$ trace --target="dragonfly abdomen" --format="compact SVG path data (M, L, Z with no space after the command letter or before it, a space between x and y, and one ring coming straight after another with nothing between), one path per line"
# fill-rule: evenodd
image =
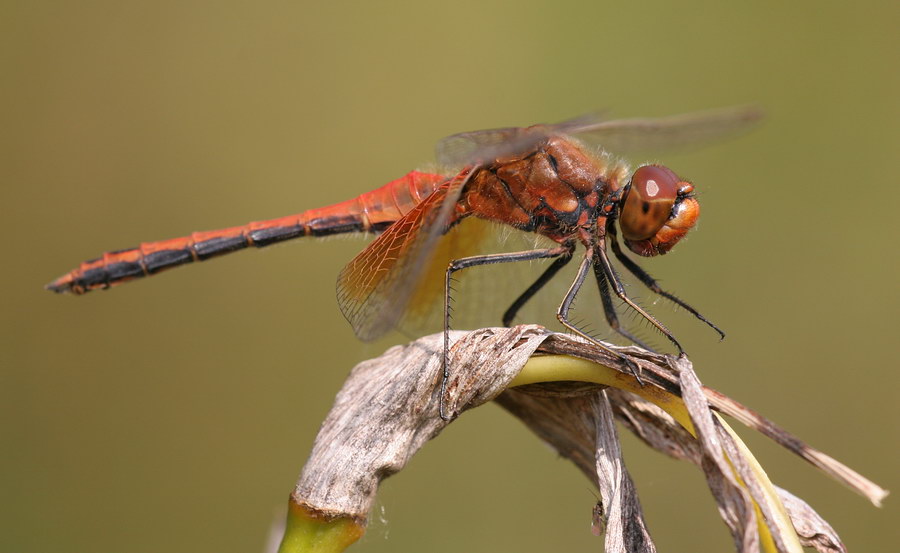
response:
M83 263L77 268L47 285L46 289L61 293L82 294L95 289L103 289L135 279L157 273L165 269L215 257L250 247L260 247L303 236L317 237L354 232L381 232L431 193L446 178L440 175L416 172L411 172L403 177L351 200L290 216L215 231L195 232L188 236L168 240L143 243L138 247L104 253L101 257Z
M100 257L83 263L77 268L47 285L46 289L61 293L82 294L92 290L106 288L138 278L154 274L168 268L206 259L245 248L250 244L247 236L239 230L233 229L203 233L195 233L189 236L163 241L144 243L137 247L105 253Z

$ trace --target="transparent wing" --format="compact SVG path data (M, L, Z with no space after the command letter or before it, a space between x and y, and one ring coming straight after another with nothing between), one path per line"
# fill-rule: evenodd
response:
M580 139L614 153L655 152L699 146L746 130L762 117L762 111L756 106L738 106L658 118L640 118L609 120L603 110L551 125L537 125L527 128L511 127L460 133L448 136L437 143L436 152L438 162L449 167L456 167L473 163L482 163L528 151L551 135L577 135Z
M457 167L482 162L501 157L504 153L526 148L529 142L536 144L540 137L527 137L526 129L517 127L509 127L458 133L444 138L436 144L436 159L439 164L449 167Z
M425 274L434 271L433 260L439 238L447 231L457 200L474 167L466 170L435 190L432 194L386 230L348 264L340 273L337 284L337 295L340 308L359 338L367 341L376 339L397 325L415 297L418 303L425 301L421 283ZM438 290L442 290L443 279L438 278ZM429 291L434 288L434 283L425 282Z
M604 112L596 112L553 125L536 125L529 127L512 127L489 129L459 133L444 138L436 144L436 160L442 165L449 167L458 167L473 164L490 162L496 159L530 151L535 146L552 134L567 134L564 129L568 127L578 127L592 125L602 120Z
M681 149L703 145L746 130L762 118L763 110L754 106L738 106L658 118L639 118L611 120L588 116L550 126L550 133L575 135L586 142L599 146L608 151L621 154Z
M437 241L420 275L407 305L396 326L399 331L410 337L415 337L439 331L443 328L445 274L450 260L492 252L489 248L492 242L489 238L494 236L499 229L495 225L474 217L467 217L454 226ZM496 325L503 307L497 308L492 298L478 293L482 290L476 290L476 297L470 297L464 285L472 277L479 278L478 267L456 273L451 283L451 323L453 329L478 328L485 325L471 326L473 320L487 321L487 325Z

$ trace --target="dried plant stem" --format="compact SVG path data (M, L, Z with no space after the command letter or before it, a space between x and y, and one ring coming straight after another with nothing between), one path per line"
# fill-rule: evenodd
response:
M696 437L696 432L686 405L679 397L652 386L641 386L634 377L598 363L578 358L560 355L533 356L524 366L515 379L510 383L510 387L539 383L569 381L590 382L620 389L637 395L659 406L683 426L691 435ZM782 506L777 511L782 519L781 524L787 528L791 527L790 519L780 502L777 491L760 465L746 446L720 415L716 415L718 420L727 431L750 462L751 466L775 505ZM757 518L761 544L766 552L777 553L777 549L768 528L764 523L762 515L758 514ZM795 535L788 534L788 540L791 553L802 553L803 547ZM740 479L739 475L735 473L735 477Z
M803 546L812 546L822 553L847 553L837 534L811 507L788 492L775 486L738 436L715 410L727 414L778 442L878 504L886 491L725 395L702 386L688 359L662 356L636 347L615 348L616 356L571 336L554 334L534 325L453 333L450 354L452 374L444 401L454 416L493 399L572 462L599 488L603 502L596 512L596 528L605 528L606 553L656 553L635 489L621 454L614 419L658 452L693 463L701 469L740 553L802 553ZM323 425L291 498L291 510L279 553L337 553L361 536L381 480L400 471L415 453L449 424L438 416L443 344L440 333L389 350L381 357L361 363L351 372ZM620 355L641 368L642 387Z

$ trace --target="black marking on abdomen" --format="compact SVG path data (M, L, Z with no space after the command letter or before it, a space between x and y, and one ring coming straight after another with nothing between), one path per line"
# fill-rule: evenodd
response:
M350 223L338 226L331 226L324 228L310 228L310 235L317 237L348 233L357 232L362 232L364 229L362 224L357 222L358 223Z
M308 234L312 236L327 236L337 234L356 232L361 232L367 230L357 216L348 216L339 217L325 217L321 219L314 219L309 222L308 227Z
M214 256L220 255L248 247L247 240L243 235L233 237L219 237L195 243L192 248L194 252L199 260L204 260Z
M116 262L103 267L96 268L85 271L73 284L88 289L101 285L108 285L115 282L132 278L140 277L144 275L143 267L137 262Z
M266 228L249 231L248 236L255 247L263 247L267 245L306 235L306 228L297 224L293 226Z
M135 278L144 276L144 269L139 262L116 262L107 266L108 280L112 282L131 278Z
M153 274L167 268L192 262L193 257L190 251L186 249L180 249L176 250L163 250L148 254L143 257L144 265L149 275Z

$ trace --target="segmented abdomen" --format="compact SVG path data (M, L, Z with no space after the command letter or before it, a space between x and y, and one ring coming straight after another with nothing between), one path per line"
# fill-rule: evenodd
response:
M104 253L101 257L83 263L77 268L47 285L46 289L61 293L82 294L98 288L106 288L137 278L154 274L164 269L210 258L252 246L259 247L303 236L319 236L355 232L380 232L430 195L447 178L442 175L414 171L377 189L344 202L286 217L219 230L193 233L189 236L162 241L143 243L138 247Z

